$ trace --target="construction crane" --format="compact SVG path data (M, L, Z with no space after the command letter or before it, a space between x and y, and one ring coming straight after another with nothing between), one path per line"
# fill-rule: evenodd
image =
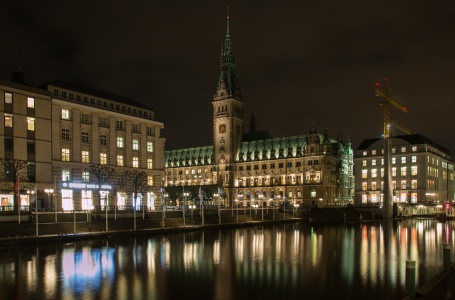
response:
M383 130L384 138L390 137L391 133L390 127L393 126L398 129L408 134L415 134L411 130L395 122L390 119L390 113L389 104L391 104L404 113L408 113L406 107L401 104L389 86L386 78L384 81L384 87L381 87L379 83L376 83L375 90L376 95L382 98L380 103L383 107L383 126L384 126Z

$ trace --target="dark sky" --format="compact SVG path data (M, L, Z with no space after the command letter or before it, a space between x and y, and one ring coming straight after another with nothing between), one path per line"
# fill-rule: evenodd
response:
M326 123L331 137L350 135L354 149L363 139L378 137L382 135L382 110L374 91L374 84L386 78L402 103L408 107L409 115L393 110L392 118L403 125L430 138L455 153L455 4L454 0L310 1L256 1L236 0L230 1L198 0L188 1L10 1L3 3L0 24L2 35L0 51L0 78L9 79L11 72L21 67L27 83L35 86L57 78L129 97L155 108L157 119L164 122L167 149L212 145L212 101L219 75L220 44L224 40L226 27L226 6L230 4L231 34L244 101L246 125L253 111L259 130L267 130L275 137L308 133L311 120L315 122L321 133Z

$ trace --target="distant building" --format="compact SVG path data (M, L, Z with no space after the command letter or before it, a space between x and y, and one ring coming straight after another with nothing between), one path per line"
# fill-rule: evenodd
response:
M23 85L23 75L11 77L22 82L0 81L0 113L2 114L0 124L0 140L3 145L0 149L0 159L27 161L28 182L19 182L21 206L24 211L31 205L30 199L32 190L37 186L39 209L54 210L83 210L97 208L98 187L102 182L100 206L103 210L108 197L110 206L116 204L118 209L133 208L132 192L128 190L124 175L125 171L139 170L147 173L147 186L141 187L136 206L146 205L148 209L154 209L156 203L161 204L161 190L164 173L164 146L165 140L161 135L163 124L155 120L154 110L128 98L80 86L59 80L48 82L41 89ZM13 190L10 185L0 191L1 210L13 210L15 206L14 201ZM91 165L107 166L115 169L115 177L98 179L88 171ZM7 178L1 178L0 183L5 182Z
M436 204L446 201L452 201L454 194L454 175L452 156L448 150L420 134L395 136L391 138L392 144L392 162L391 166L393 194L394 203L419 204ZM355 151L354 161L355 179L355 204L378 204L383 202L384 177L383 158L384 140L380 138L364 140Z
M329 139L327 127L321 135L314 124L310 127L309 134L277 138L273 138L265 131L256 131L254 119L250 125L250 132L244 133L244 104L236 68L235 57L231 44L228 16L227 23L227 30L221 57L220 75L213 101L213 144L209 146L165 151L166 187L167 204L178 204L203 201L209 204L217 204L220 197L220 205L231 207L237 204L243 206L253 205L264 206L276 206L285 203L312 205L332 205L349 203L352 199L354 185L353 168L353 153L349 139L344 143L341 138Z

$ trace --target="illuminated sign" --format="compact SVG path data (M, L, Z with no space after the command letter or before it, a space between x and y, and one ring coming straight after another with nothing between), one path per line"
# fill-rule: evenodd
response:
M70 182L62 182L62 188L77 189L93 189L108 190L112 190L112 186L108 184L100 184L102 185L90 183Z

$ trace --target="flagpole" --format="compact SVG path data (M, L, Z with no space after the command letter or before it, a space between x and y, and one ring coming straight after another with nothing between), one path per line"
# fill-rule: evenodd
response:
M57 195L56 197L57 193L56 178L55 176L54 179L54 193L53 198L54 206L55 222L56 224L57 222Z
M21 213L20 215L21 207L20 191L19 184L19 177L20 176L16 175L17 176L16 180L17 184L17 190L18 206L18 223L21 224Z
M183 205L182 209L183 213L183 223L184 227L186 226L185 213L185 209L186 195L184 189L184 183L182 187L183 192L182 196L183 200Z
M37 189L37 185L35 185L34 196L35 194L35 204L36 210L35 208L36 222L36 236L40 235L39 234L38 227L39 222L38 221L38 206Z

